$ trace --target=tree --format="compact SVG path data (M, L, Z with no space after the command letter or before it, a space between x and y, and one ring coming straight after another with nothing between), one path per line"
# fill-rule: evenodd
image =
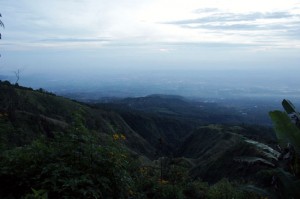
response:
M0 20L0 26L4 28L5 27L3 22ZM0 17L2 17L2 16L0 12ZM0 34L0 40L1 38L1 32Z
M286 112L278 111L272 111L269 113L272 120L274 124L275 128L274 127L280 146L280 150L282 154L280 159L284 159L287 165L289 171L294 175L300 177L300 128L299 121L300 117L298 112L293 104L288 100L282 100L282 105Z
M279 149L281 153L278 158L278 162L281 169L277 171L276 175L273 176L272 182L279 191L284 198L300 198L300 192L298 188L296 188L300 186L300 123L299 125L300 118L299 113L296 109L294 105L288 100L285 99L281 102L285 112L283 112L278 110L272 111L269 114L274 124L274 128L277 138L279 142Z
M14 71L16 78L15 86L16 84L17 86L20 76L20 70L19 69L16 71Z
M3 22L0 20L0 26L4 28L5 27ZM0 34L0 41L2 37L1 34L0 32ZM1 13L0 12L0 17L2 17ZM1 53L0 56L1 58Z

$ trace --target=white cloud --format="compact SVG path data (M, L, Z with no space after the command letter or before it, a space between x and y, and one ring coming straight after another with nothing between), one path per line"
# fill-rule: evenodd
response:
M292 40L285 35L292 29L286 29L275 30L269 27L272 25L282 24L288 22L292 22L284 18L275 19L254 19L254 21L240 21L237 25L234 21L228 22L216 21L208 22L199 28L196 24L188 24L190 28L163 23L164 22L188 20L198 19L199 17L212 19L219 15L220 19L231 13L232 17L238 16L242 16L246 17L252 13L259 13L266 16L271 13L278 13L283 12L295 16L292 20L299 23L300 6L299 1L293 0L251 0L253 1L230 0L226 1L222 0L175 0L171 1L167 0L86 0L12 0L10 1L0 1L0 5L3 18L7 28L3 32L3 37L7 43L29 46L36 47L56 47L54 46L63 47L61 43L65 42L64 46L81 47L80 43L85 43L81 46L101 47L107 45L115 45L118 43L130 43L134 46L142 43L203 42L254 44L258 44L260 42L264 45L263 41L269 42L275 38L278 43L283 43L287 45L292 42L298 46L300 38L295 38ZM99 38L109 38L109 41L101 42L92 40ZM267 30L263 31L254 26L265 26ZM240 29L229 29L240 26ZM249 28L250 29L242 29L241 26ZM291 27L296 31L298 27ZM69 39L73 37L73 42ZM60 43L54 40L60 40Z

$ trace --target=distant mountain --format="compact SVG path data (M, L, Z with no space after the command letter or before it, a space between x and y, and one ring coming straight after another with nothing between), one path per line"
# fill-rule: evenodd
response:
M119 99L111 101L107 101L104 103L94 101L92 104L98 107L110 109L113 109L117 111L123 110L128 112L129 111L138 111L146 113L156 114L162 116L183 119L190 119L194 120L203 124L218 123L230 124L253 123L256 118L247 115L243 115L240 111L233 107L223 106L213 102L206 102L187 99L181 96L169 95L150 95L143 97L131 98Z

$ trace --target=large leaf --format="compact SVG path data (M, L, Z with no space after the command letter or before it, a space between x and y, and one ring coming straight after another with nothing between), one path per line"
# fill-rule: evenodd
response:
M285 99L282 101L282 105L285 110L288 114L295 113L296 111L295 110L295 106L288 100Z
M296 110L295 106L288 100L284 99L282 102L282 105L286 112L289 116L293 122L294 123L296 124L299 129L300 127L299 125L300 115Z
M238 162L245 162L251 164L256 164L256 163L260 164L260 163L273 167L275 167L275 165L269 161L265 159L258 157L251 157L241 156L239 157L235 157L234 160Z
M276 135L279 141L282 146L286 146L289 143L293 145L298 154L300 153L300 129L293 123L292 122L290 118L286 113L279 111L271 111L269 114L274 124L274 128L276 133Z
M265 158L267 158L277 161L279 156L280 156L280 153L267 145L264 144L253 140L246 140L244 141L255 146L257 150L259 150L262 155L264 155Z
M276 175L279 180L280 183L279 186L282 186L278 188L281 189L283 199L284 198L300 198L300 188L299 190L300 184L300 180L296 178L294 176L287 172L281 169L278 169L275 175Z

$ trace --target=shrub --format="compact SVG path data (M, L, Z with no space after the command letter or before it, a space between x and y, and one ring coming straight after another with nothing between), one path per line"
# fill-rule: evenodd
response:
M8 150L1 153L0 158L0 197L4 198L8 197L19 198L28 194L32 194L32 190L44 190L50 198L127 198L130 194L130 190L134 189L134 180L132 176L129 172L132 168L130 162L133 162L127 152L117 143L112 141L107 146L100 145L100 138L95 134L90 133L82 124L82 119L79 115L75 115L74 123L67 133L56 133L54 138L50 140L46 138L42 137L34 141L29 145Z

